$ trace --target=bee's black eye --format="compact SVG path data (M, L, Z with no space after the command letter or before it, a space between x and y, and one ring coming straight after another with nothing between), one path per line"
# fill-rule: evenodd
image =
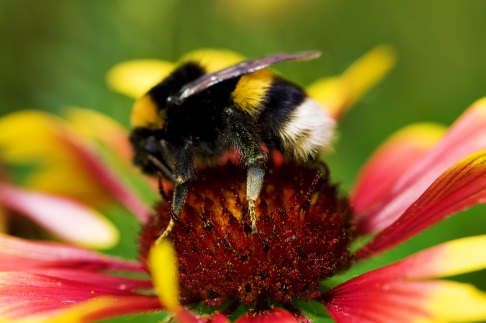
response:
M158 140L153 136L151 136L147 138L145 142L145 148L149 153L154 154L158 152L159 150L159 145Z

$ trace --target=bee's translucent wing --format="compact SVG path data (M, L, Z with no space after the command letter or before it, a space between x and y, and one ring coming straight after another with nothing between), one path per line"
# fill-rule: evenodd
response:
M216 84L226 80L238 77L242 75L249 74L268 67L269 66L285 61L294 60L308 60L317 58L321 55L319 51L308 51L304 52L301 52L289 54L277 54L243 62L219 71L210 74L204 75L189 83L182 87L180 91L175 95L169 97L167 100L176 104L181 104L186 99L191 96L201 92L210 87Z

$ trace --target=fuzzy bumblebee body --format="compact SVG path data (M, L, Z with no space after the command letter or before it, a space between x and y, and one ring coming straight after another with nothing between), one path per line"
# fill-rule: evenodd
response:
M132 112L132 130L130 139L135 151L134 162L149 174L160 172L175 184L172 208L174 218L178 217L185 200L188 182L196 177L196 164L210 164L226 152L236 150L248 170L247 185L247 196L254 231L256 230L253 203L259 195L263 181L268 149L278 149L287 156L302 162L316 159L320 151L328 146L334 131L334 120L296 85L268 71L265 67L282 61L315 58L316 52L283 55L275 55L241 63L219 71L213 72L199 62L191 61L183 63L144 96L136 102Z

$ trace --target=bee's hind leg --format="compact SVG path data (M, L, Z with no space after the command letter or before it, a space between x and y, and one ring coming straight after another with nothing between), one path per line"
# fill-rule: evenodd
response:
M259 196L262 188L264 176L264 169L259 166L253 166L250 164L247 171L247 194L248 206L252 224L252 234L257 232L256 222L255 201Z
M259 196L262 188L266 164L267 160L267 156L260 145L261 141L249 116L244 112L236 108L230 107L225 110L225 130L229 137L233 141L233 145L241 155L247 167L247 197L252 229L252 234L257 232L256 220L255 202Z

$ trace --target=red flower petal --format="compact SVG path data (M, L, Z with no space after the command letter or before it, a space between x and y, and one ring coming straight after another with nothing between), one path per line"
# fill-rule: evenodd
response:
M366 258L372 255L390 248L400 243L451 214L458 212L478 203L486 201L486 150L471 155L465 158L452 167L439 177L395 222L387 227L357 252L357 258Z
M389 189L389 193L383 197L380 203L376 203L372 208L361 214L357 229L362 233L370 233L378 231L393 223L437 178L456 162L475 152L486 148L486 98L475 102L450 129L436 147L404 173L395 184Z
M357 216L366 211L388 194L390 190L400 176L433 147L443 134L444 128L434 124L416 124L400 130L389 138L373 155L362 169L355 186L351 199L352 204Z
M229 323L230 321L227 317L221 314L217 314L213 315L211 322L214 323Z
M94 141L103 143L104 147L108 147L115 153L117 158L129 164L133 153L128 138L129 135L126 129L114 120L98 112L93 110L74 107L69 107L65 112L66 117L69 121L70 125L74 126L79 131L81 131L82 135L88 137Z
M282 309L278 308L273 308L272 310L263 312L248 312L237 320L235 323L298 323L299 321L293 315L286 311Z
M150 280L129 278L91 271L76 269L65 269L39 268L33 269L27 268L24 272L44 275L54 277L61 279L73 279L73 276L78 281L88 282L98 286L108 286L111 288L116 288L122 291L130 291L147 290L152 289L152 284Z
M482 252L486 247L486 235L457 239L428 249L388 266L380 272L377 270L374 275L378 278L378 273L387 279L399 277L403 277L407 279L423 279L439 277L452 276L472 272L486 268L486 253Z
M482 252L486 245L486 235L455 240L426 250L393 264L364 274L348 281L326 292L322 300L333 318L338 322L414 322L418 320L438 322L464 322L481 321L486 318L486 294L476 289L471 285L432 279L437 277L461 274L486 268L486 255Z
M68 245L37 241L33 242L0 234L0 271L22 271L27 269L50 268L72 268L96 270L123 270L139 272L145 271L140 263L107 256L85 249Z
M108 192L109 192L121 202L143 223L147 222L149 213L147 206L136 196L133 193L106 165L101 162L100 158L95 155L85 147L80 144L77 140L66 135L62 139L66 145L79 160L82 165L87 168L87 173L97 182L104 186Z
M100 320L126 314L133 314L146 312L150 311L159 310L156 298L147 299L149 297L133 296L125 296L123 297L98 297L73 305L68 306L59 311L48 312L41 316L36 314L34 318L29 317L25 320L21 320L21 322L28 323L59 323L74 322L78 323L97 322Z
M156 297L148 296L139 296L134 294L119 284L115 285L104 283L101 276L93 282L81 280L88 277L81 275L76 275L68 279L33 273L9 272L4 272L0 274L0 315L10 318L19 318L34 315L41 315L53 311L62 309L67 306L82 302L86 300L101 296L114 296L122 298L127 296L133 299L143 299L146 303L146 309L150 308L155 309L160 307L160 303ZM93 279L93 274L88 276Z
M230 323L230 320L225 316L221 314L216 314L212 316L202 316L196 315L184 308L180 307L175 313L172 313L177 322L186 323Z
M333 319L337 322L371 322L375 323L402 322L415 322L418 318L422 318L426 317L423 307L423 303L427 298L428 289L432 287L423 282L381 281L367 275L363 275L338 286L325 294L325 299L324 304Z
M0 119L0 140L2 147L2 158L9 162L21 164L31 164L40 165L39 169L28 177L28 183L33 187L50 192L60 193L83 200L86 199L92 203L104 201L108 197L117 199L143 221L148 217L148 207L131 190L123 178L117 177L113 171L113 166L107 164L102 160L94 147L95 142L84 136L71 125L59 118L42 112L26 110L14 113Z
M7 208L14 210L29 217L55 235L64 240L80 245L96 248L107 248L111 247L118 242L119 236L118 232L114 226L102 216L95 211L75 201L58 196L20 189L15 187L0 183L0 204Z

